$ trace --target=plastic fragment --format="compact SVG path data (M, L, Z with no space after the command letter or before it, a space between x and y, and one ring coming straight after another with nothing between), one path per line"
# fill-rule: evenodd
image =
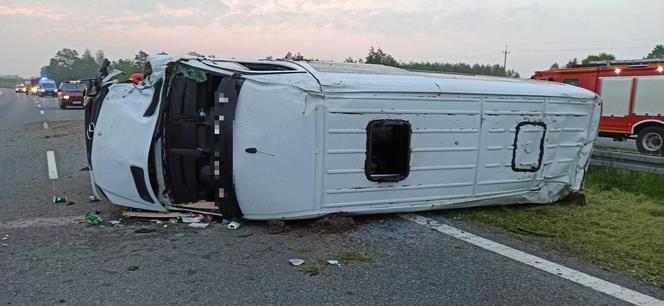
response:
M101 200L96 197L97 196L92 195L88 197L89 202L98 202Z
M326 260L326 262L330 265L340 267L341 265L339 261L337 260Z
M207 223L203 223L197 222L195 223L189 223L188 225L189 227L200 228L206 228L210 225Z
M95 225L99 225L103 220L103 218L98 214L100 213L96 211L94 212L88 212L85 217L85 220L87 224Z
M54 195L53 198L53 203L63 203L67 202L67 197L63 195Z
M232 222L228 223L227 228L233 230L239 229L238 228L242 225L239 222L235 221L230 221Z
M160 220L156 219L153 219L149 220L149 221L156 225L160 224L163 222Z
M304 264L305 261L302 259L296 258L292 258L287 261L293 266L299 266L303 264Z
M181 217L183 223L200 223L203 218L202 216L188 216L184 217Z
M121 219L117 219L119 220L110 220L109 223L115 226L120 225L121 223Z

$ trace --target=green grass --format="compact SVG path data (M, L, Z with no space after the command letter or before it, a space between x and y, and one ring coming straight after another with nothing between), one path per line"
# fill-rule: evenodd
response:
M513 233L519 238L537 243L565 254L580 257L594 264L657 286L664 288L664 176L655 175L598 167L591 167L585 186L586 204L581 206L567 203L560 203L549 205L518 205L502 207L491 207L448 211L445 215L483 223L502 228Z

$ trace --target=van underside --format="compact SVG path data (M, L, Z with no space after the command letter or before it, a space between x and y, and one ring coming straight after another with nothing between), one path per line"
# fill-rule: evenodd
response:
M243 80L238 75L224 76L206 73L204 82L178 74L166 81L165 99L162 105L162 119L156 133L162 133L162 163L164 171L165 193L173 204L179 204L200 201L214 201L224 215L231 217L242 217L234 191L232 176L232 123L238 96ZM150 166L150 179L154 194L158 194L158 180L155 168Z

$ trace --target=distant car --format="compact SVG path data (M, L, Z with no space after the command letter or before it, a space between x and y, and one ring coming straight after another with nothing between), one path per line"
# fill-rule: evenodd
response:
M27 91L27 87L23 84L19 84L15 86L15 93L25 93Z
M64 109L68 106L83 106L83 100L85 88L82 84L74 81L68 81L60 84L57 95L60 108Z
M40 81L37 93L40 97L49 96L56 97L57 95L57 89L54 81L50 80L45 80L47 81Z

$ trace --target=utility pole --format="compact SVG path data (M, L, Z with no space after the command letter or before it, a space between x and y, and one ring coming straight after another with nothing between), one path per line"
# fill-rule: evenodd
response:
M504 70L505 75L507 71L506 67L507 59L507 55L511 53L508 50L508 46L506 45L505 49L502 53L504 54L504 64L503 66Z

